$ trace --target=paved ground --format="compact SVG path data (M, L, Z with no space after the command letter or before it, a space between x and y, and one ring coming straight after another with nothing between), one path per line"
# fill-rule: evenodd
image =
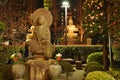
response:
M69 77L69 80L83 80L84 78L84 72L85 74L84 70L76 70L73 74L73 75Z
M85 74L84 70L75 70L72 75L72 76L69 77L69 80L83 80L84 78L84 74ZM61 74L60 78L57 80L66 80L65 74Z

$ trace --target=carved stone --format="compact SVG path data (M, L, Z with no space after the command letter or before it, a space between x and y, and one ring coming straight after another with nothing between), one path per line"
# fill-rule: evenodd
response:
M53 45L51 43L51 39L50 30L49 28L52 23L53 19L52 15L50 11L42 8L39 9L38 9L31 15L31 19L33 23L34 29L34 31L33 36L31 40L26 42L26 44L29 48L29 51L35 55L39 55L36 57L40 56L40 57L42 56L46 58L50 57L52 56L52 52L54 49Z

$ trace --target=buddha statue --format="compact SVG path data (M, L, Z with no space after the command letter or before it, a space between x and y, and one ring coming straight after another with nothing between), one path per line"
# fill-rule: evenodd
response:
M67 34L67 38L76 38L78 35L78 33L74 33L78 31L78 27L77 29L75 25L73 25L73 21L71 16L70 15L69 21L69 25L67 27L67 32L68 30Z
M54 49L53 45L51 43L51 38L50 31L49 27L51 26L53 19L53 17L50 11L46 9L40 8L41 9L37 9L31 16L31 19L33 23L33 25L30 30L31 30L31 34L28 35L29 39L31 36L31 40L27 41L26 40L26 45L29 46L29 52L34 53L32 54L36 57L40 56L38 57L42 57L42 56L47 59L48 57L49 59L52 55L52 52Z
M49 72L48 71L50 63L49 60L52 56L52 52L53 52L55 48L54 47L51 43L51 38L50 31L49 27L51 26L53 19L53 17L50 11L46 9L42 8L38 8L40 9L35 10L33 14L31 16L31 21L33 22L33 26L35 27L32 27L28 30L31 31L31 34L27 35L28 38L32 38L30 40L26 41L26 44L24 44L28 47L28 51L33 54L32 56L32 60L30 56L30 59L26 61L26 64L29 65L29 73L30 71L29 75L30 73L29 78L31 78L27 80L50 80L49 78L49 74L48 76Z

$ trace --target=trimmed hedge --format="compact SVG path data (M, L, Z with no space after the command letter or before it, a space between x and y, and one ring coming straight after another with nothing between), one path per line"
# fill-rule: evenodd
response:
M88 68L92 65L96 65L100 66L102 65L98 62L92 61L93 62L88 62L86 65L84 70L87 72Z
M56 48L55 47L55 52L53 54L53 59L57 53L61 53L62 54L62 58L71 58L76 60L80 60L86 62L86 59L87 57L90 53L102 51L102 46L98 45L100 46L96 45L85 46L83 45L74 46L70 45L72 46L55 46Z
M85 80L114 80L116 79L109 74L103 71L94 71L89 73L88 73L86 77L85 76Z
M95 71L103 71L103 69L102 65L92 65L88 67L86 71L86 73L89 73Z
M95 53L90 53L92 54L88 55L86 62L88 62L95 61L101 63L99 64L103 64L103 52L93 52Z
M55 45L55 52L53 52L53 57L51 58L55 58L55 56L57 53L61 53L62 54L62 58L70 58L83 61L84 62L86 62L86 59L89 54L95 52L102 51L102 46L100 45L88 45L90 46L82 45L78 45L74 46L74 45L69 46L67 45L68 46L64 45L63 46L61 45ZM26 51L25 48L27 47L23 46L18 46L14 45L16 46L2 46L2 49L0 51L1 55L0 56L0 63L2 63L6 64L8 61L10 57L10 55L16 52L21 52L26 58L26 54L27 55L25 51Z

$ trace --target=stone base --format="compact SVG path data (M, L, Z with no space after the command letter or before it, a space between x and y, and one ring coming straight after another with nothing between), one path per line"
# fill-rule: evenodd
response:
M49 78L48 69L49 65L49 61L45 60L38 58L40 59L30 60L29 60L25 63L29 65L29 73L30 71L29 78L30 76L29 80L51 80Z
M67 39L67 44L72 45L78 44L79 42L79 40L77 39Z

